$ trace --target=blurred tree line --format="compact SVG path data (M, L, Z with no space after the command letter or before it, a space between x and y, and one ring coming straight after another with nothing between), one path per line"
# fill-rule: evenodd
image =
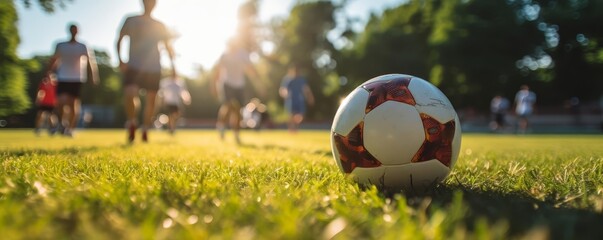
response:
M603 92L603 33L599 26L603 19L603 1L591 0L408 0L379 14L372 14L365 24L360 24L344 12L347 1L320 1L298 0L287 16L273 19L269 22L258 22L259 0L250 0L239 8L239 36L250 51L268 94L260 97L268 105L272 115L277 117L283 114L282 101L276 91L289 66L296 64L301 66L316 97L317 105L309 110L310 119L329 120L338 106L339 100L359 84L375 76L390 73L407 73L429 80L443 91L458 109L472 107L486 113L491 97L499 93L512 99L521 84L528 84L538 95L538 105L558 106L571 97L578 97L583 101L591 101L599 98ZM20 60L15 54L18 38L15 22L17 18L12 1L2 1L0 5L0 55L0 84L9 88L0 89L0 115L9 115L21 112L30 107L30 103L18 89L27 89L30 100L39 80L39 66L46 64L44 57L37 57L31 60ZM101 86L93 90L87 85L84 90L95 94L84 94L83 103L113 106L121 118L121 85L119 74L111 64L108 54L97 51L97 61L101 70ZM188 118L214 118L218 102L209 94L209 85L214 73L212 66L206 66L195 79L186 79L194 102L185 110ZM69 0L37 0L38 4L50 13ZM20 0L26 5L31 4L29 0ZM27 76L29 87L24 83Z

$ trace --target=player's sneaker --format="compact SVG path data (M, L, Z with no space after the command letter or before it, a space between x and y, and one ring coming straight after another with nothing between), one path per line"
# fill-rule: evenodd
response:
M142 132L142 141L146 143L147 141L148 143L148 135L146 130Z
M130 123L128 126L128 143L132 143L133 142L135 138L136 126L134 123Z
M70 129L66 129L63 134L65 136L71 138L73 138L74 134L73 136L73 131Z

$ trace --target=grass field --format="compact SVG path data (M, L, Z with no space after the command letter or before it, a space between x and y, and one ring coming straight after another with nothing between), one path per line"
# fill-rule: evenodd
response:
M479 135L465 134L458 162L449 178L428 196L384 195L374 188L362 190L339 172L331 155L328 131L311 131L291 135L284 131L244 132L242 146L235 145L230 134L224 143L219 140L216 132L183 130L173 138L162 132L153 132L149 144L125 145L125 132L114 130L79 131L74 139L42 136L36 138L30 130L0 130L0 239L327 239L332 237L346 239L502 239L514 238L535 239L603 239L603 137L595 135Z

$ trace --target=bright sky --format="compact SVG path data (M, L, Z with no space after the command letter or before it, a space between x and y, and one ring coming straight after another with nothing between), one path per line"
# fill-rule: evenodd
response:
M29 58L35 55L51 55L56 43L68 39L67 24L74 22L79 26L78 39L92 48L108 52L114 63L116 63L115 50L116 35L126 15L136 15L142 12L141 0L72 0L65 9L58 9L54 14L48 14L44 12L35 4L29 9L24 8L20 1L16 1L17 9L19 16L19 28L21 40L18 52L22 58ZM237 22L236 15L239 7L245 0L222 0L218 1L202 0L159 0L153 16L161 21L170 29L182 35L173 42L176 55L176 67L180 73L193 77L200 66L207 68L212 67L224 49L226 40L234 34ZM379 13L385 8L395 6L405 0L350 0L345 12L349 15L366 19L371 12ZM265 22L275 17L286 17L296 0L260 0L260 21Z

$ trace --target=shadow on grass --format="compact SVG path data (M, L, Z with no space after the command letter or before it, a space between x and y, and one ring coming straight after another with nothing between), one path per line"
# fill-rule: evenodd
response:
M0 156L4 155L6 156L21 157L25 156L42 155L46 155L67 154L71 155L75 154L79 154L96 151L101 151L104 149L109 149L117 147L124 149L130 148L133 144L116 144L116 145L101 147L96 146L82 147L68 147L57 149L18 149L8 150L4 152L0 153Z
M300 148L296 149L288 147L275 145L271 144L265 145L257 145L244 143L239 146L245 148L250 148L254 149L272 151L272 150L283 151L307 151L308 150ZM325 150L315 149L311 151L311 153L326 156L332 156L332 152L329 150Z
M449 186L440 186L432 193L426 196L419 197L413 196L406 196L410 205L416 207L427 198L431 199L431 206L448 206L453 203L454 194L462 193L464 205L467 209L464 219L465 225L471 230L475 230L475 224L479 218L486 218L491 224L498 223L502 221L508 223L508 236L515 237L525 236L532 230L539 228L544 228L548 231L550 239L603 239L603 214L590 210L565 207L560 207L558 202L538 200L521 193L505 193L490 191L483 191L472 189L462 185L453 185ZM383 194L384 198L392 197L392 194Z

